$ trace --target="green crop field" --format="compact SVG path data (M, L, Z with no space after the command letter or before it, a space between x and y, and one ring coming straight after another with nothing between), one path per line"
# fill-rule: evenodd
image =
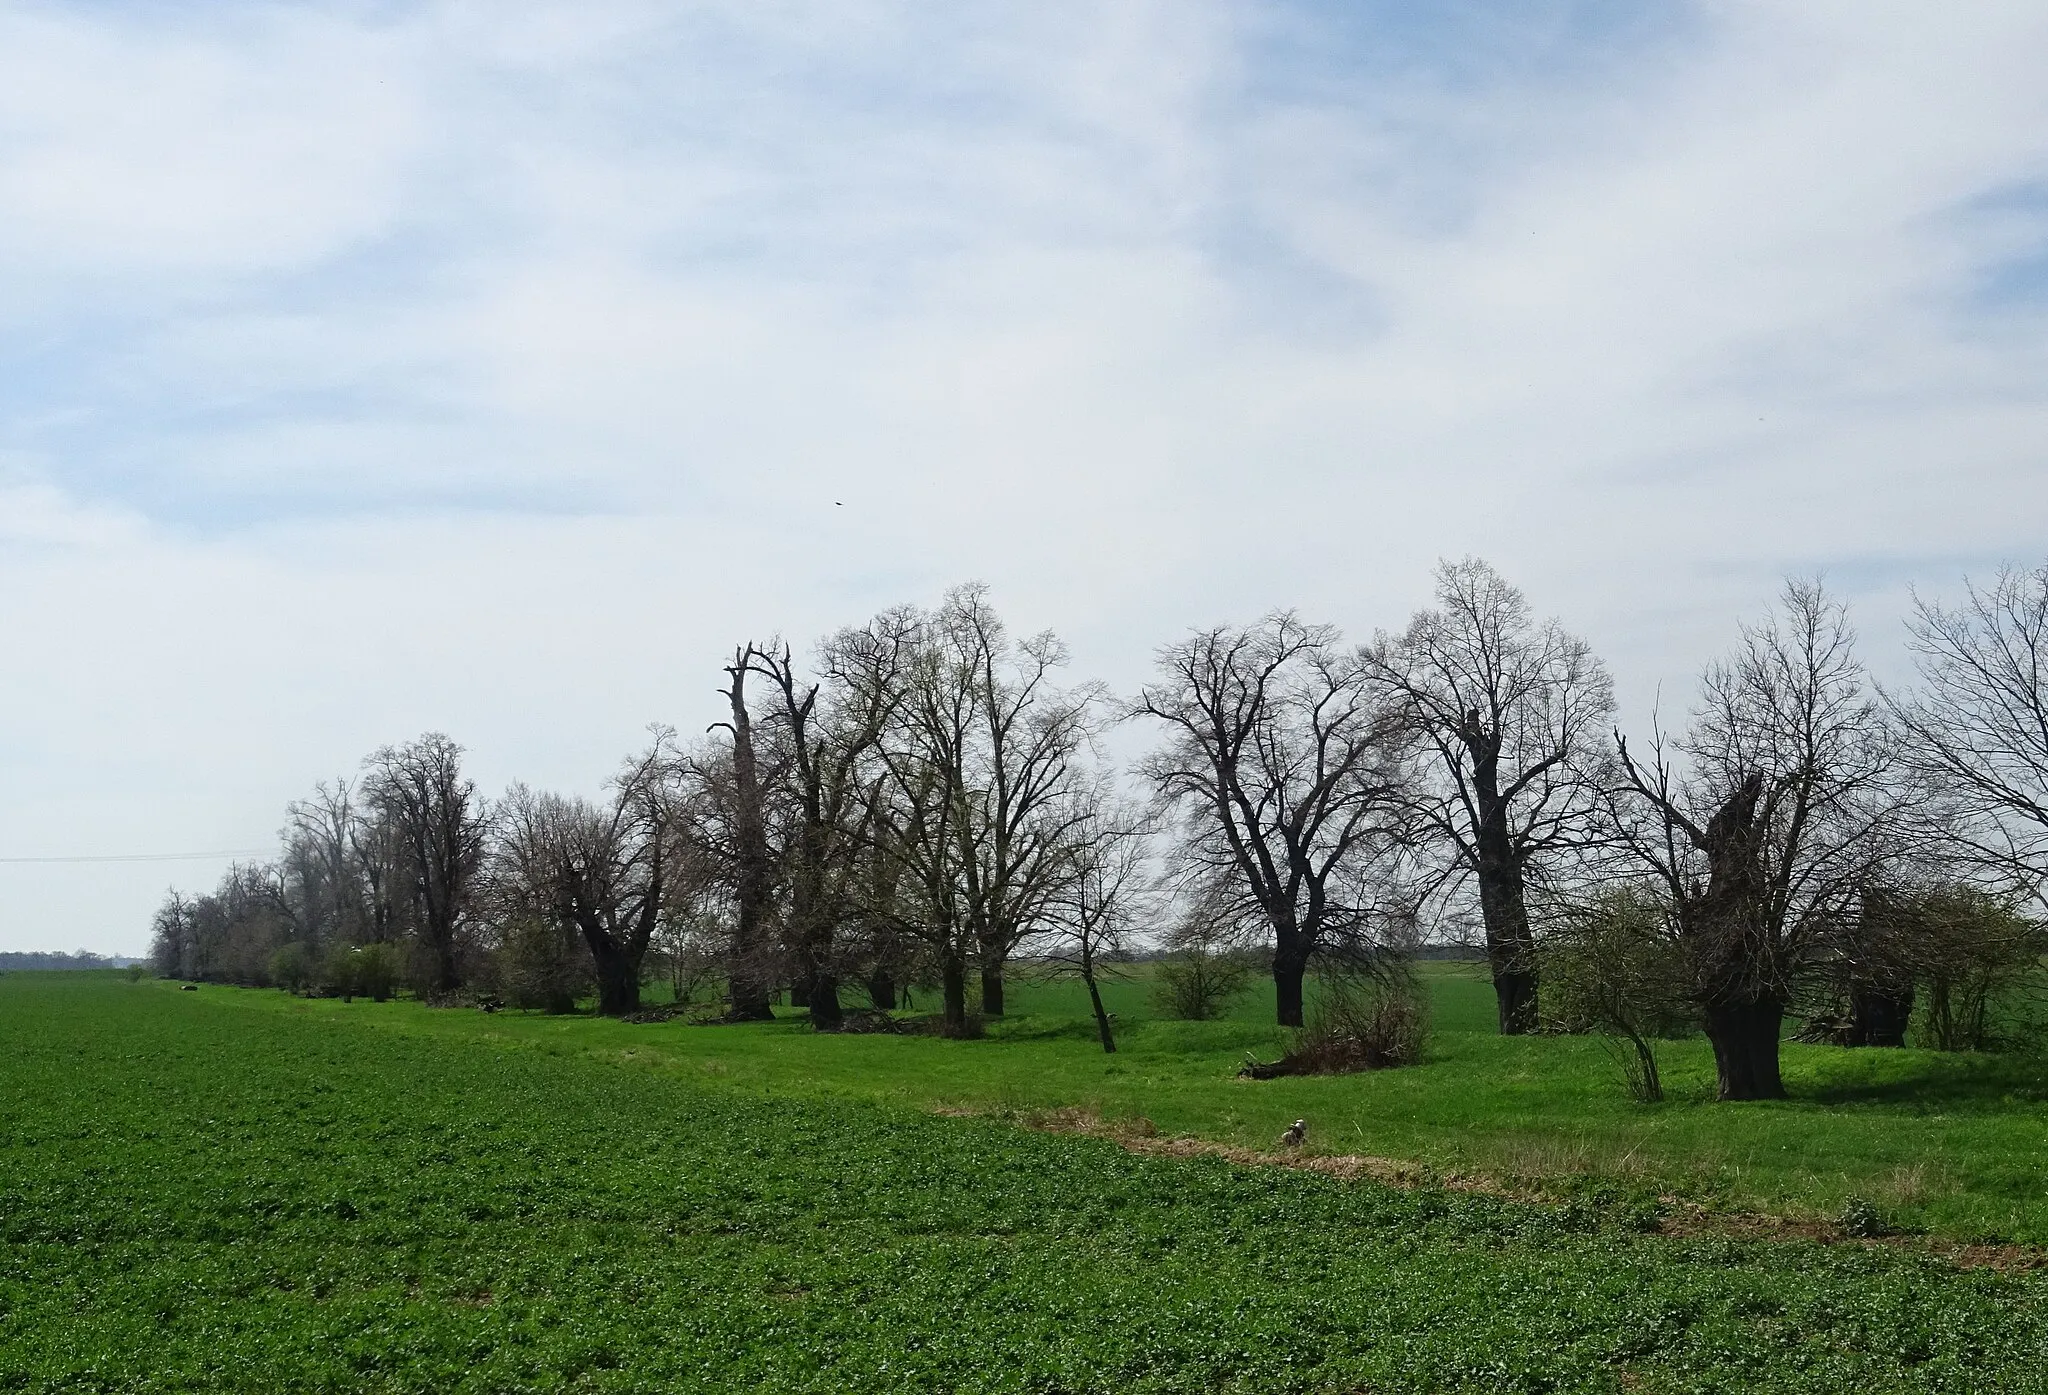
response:
M1516 1202L1427 1186L1396 1189L1301 1171L1136 1155L1098 1138L1046 1134L992 1119L936 1117L932 1102L1010 1099L1017 1106L1086 1089L1109 1109L1146 1104L1161 1122L1259 1128L1291 1108L1328 1108L1331 1132L1373 1131L1409 1086L1435 1070L1455 1085L1461 1057L1369 1080L1238 1084L1215 1068L1262 1031L1248 1021L1196 1028L1150 1023L1109 1063L1041 1000L1009 1041L813 1040L792 1023L728 1030L303 1001L276 993L122 982L107 975L15 975L0 979L0 1390L2048 1390L2048 1283L2038 1274L1964 1270L1911 1248L1638 1234L1645 1215L1625 1192L1564 1204ZM1772 1112L1698 1109L1695 1142L1718 1120ZM1827 1120L1812 1105L1778 1111L1801 1128ZM1408 1120L1418 1143L1452 1126ZM1342 1086L1363 1118L1338 1124Z
M1024 983L1012 989L1016 1012L979 1043L912 1037L817 1037L799 1012L778 1023L734 1028L626 1024L592 1018L440 1011L410 1003L348 1004L208 986L204 993L252 1012L337 1015L398 1031L465 1038L481 1036L677 1069L693 1079L782 1096L853 1098L911 1108L1003 1113L1079 1108L1112 1120L1146 1118L1161 1132L1264 1148L1297 1116L1310 1119L1310 1151L1383 1157L1527 1189L1675 1194L1712 1206L1828 1220L1863 1202L1899 1227L1960 1241L1998 1240L2048 1246L2048 1064L2041 1058L1786 1045L1789 1102L1730 1105L1714 1102L1712 1054L1703 1039L1659 1044L1671 1099L1658 1107L1630 1103L1602 1044L1587 1038L1501 1038L1495 1034L1491 988L1470 966L1429 965L1436 1029L1425 1065L1371 1075L1248 1082L1233 1077L1247 1054L1278 1055L1269 988L1240 1002L1231 1020L1206 1024L1151 1020L1143 983L1114 984L1107 993L1124 1029L1116 1057L1101 1053L1078 985Z

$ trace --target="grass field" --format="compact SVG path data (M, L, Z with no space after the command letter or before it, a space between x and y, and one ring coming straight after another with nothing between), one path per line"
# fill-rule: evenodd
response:
M1263 1030L1249 1023L1134 1027L1129 1052L1109 1063L1041 1001L1013 1039L964 1044L894 1037L813 1041L792 1024L740 1029L647 1026L295 1000L271 993L26 973L0 978L0 1390L944 1390L1031 1391L2048 1390L2048 1279L1969 1270L1899 1248L1640 1235L1631 1204L1532 1205L1429 1187L1399 1190L1296 1171L1133 1155L1113 1143L925 1112L934 1100L1028 1103L1086 1089L1104 1105L1249 1131L1305 1102L1334 1122L1341 1097L1369 1138L1444 1143L1457 1129L1388 1083L1479 1069L1449 1031L1440 1063L1365 1081L1272 1082L1295 1094L1223 1081L1218 1070ZM1665 1132L1702 1139L1730 1113L1815 1137L1826 1117L1807 1106L1722 1112ZM1863 1100L1848 1109L1917 1117L1907 1108ZM1500 1088L1541 1098L1556 1079Z
M1083 1109L1111 1119L1148 1118L1160 1131L1264 1148L1297 1116L1309 1118L1312 1151L1372 1155L1549 1191L1611 1188L1682 1195L1712 1206L1830 1219L1860 1199L1898 1226L1964 1241L1996 1240L2048 1245L2048 1064L2040 1058L1786 1045L1787 1102L1731 1105L1714 1103L1712 1055L1703 1039L1659 1044L1671 1099L1658 1107L1630 1103L1600 1042L1582 1038L1503 1039L1494 1034L1491 988L1471 967L1427 965L1437 1027L1425 1065L1366 1076L1249 1082L1232 1078L1247 1053L1278 1054L1269 993L1248 995L1228 1021L1201 1024L1151 1020L1142 983L1113 984L1108 997L1123 1026L1117 1056L1101 1053L1078 985L1025 983L1013 987L1015 1013L980 1043L891 1036L818 1038L797 1012L774 1024L737 1028L621 1024L592 1018L435 1011L410 1003L348 1004L210 987L203 992L252 1011L340 1015L395 1030L461 1038L490 1037L675 1069L696 1080L779 1096L852 1098L929 1111L935 1107L983 1112Z

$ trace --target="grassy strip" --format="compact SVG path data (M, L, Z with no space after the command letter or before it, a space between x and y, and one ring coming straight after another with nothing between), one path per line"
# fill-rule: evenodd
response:
M1641 1237L1624 1209L1536 1207L1433 1188L1404 1190L1216 1161L1136 1156L1100 1139L1051 1135L842 1099L761 1095L676 1070L623 1070L574 1043L555 1055L452 1030L456 1015L363 1013L230 1010L226 993L176 994L97 980L0 979L0 1390L1258 1390L2034 1391L2048 1389L2048 1285L2036 1277L1961 1272L1925 1259L1853 1248Z

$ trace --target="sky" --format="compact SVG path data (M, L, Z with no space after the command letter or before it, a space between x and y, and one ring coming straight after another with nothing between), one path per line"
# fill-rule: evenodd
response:
M464 744L478 782L595 791L653 721L692 731L715 719L721 655L774 632L802 647L834 627L978 578L1016 629L1059 631L1081 676L1133 690L1162 642L1287 605L1363 639L1426 603L1437 559L1481 555L1607 658L1632 730L1684 712L1694 677L1791 574L1822 573L1852 604L1873 670L1899 682L1908 594L1954 595L1963 577L2048 558L2048 18L2040 1L1732 0L1680 3L1143 0L358 3L0 3L0 859L218 853L271 847L286 803L383 744L442 729ZM0 863L0 947L140 952L165 888L211 886L221 860Z

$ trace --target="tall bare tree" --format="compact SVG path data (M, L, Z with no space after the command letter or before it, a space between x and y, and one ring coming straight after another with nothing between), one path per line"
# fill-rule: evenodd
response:
M869 764L904 697L902 673L915 639L916 619L906 612L887 612L864 627L845 629L820 646L821 681L806 681L798 673L786 645L748 650L752 671L770 684L773 715L783 728L788 759L782 881L788 890L783 929L791 972L804 991L813 1027L822 1031L836 1031L843 1021L839 982L851 962L841 932L857 914L856 886L862 850L873 835L874 808L869 797Z
M710 728L725 735L725 744L703 753L693 765L705 812L698 824L704 840L730 871L734 909L727 960L728 1015L735 1020L763 1020L771 1017L769 970L772 957L771 935L776 907L777 850L771 839L771 805L779 772L775 764L763 758L746 682L765 652L751 643L738 647L725 669L729 682L720 692L727 700L731 718Z
M1502 1034L1525 1034L1537 1026L1538 971L1528 905L1529 882L1544 875L1547 860L1594 840L1604 782L1596 777L1609 763L1604 739L1615 711L1611 678L1587 645L1553 620L1534 621L1526 597L1481 560L1469 558L1437 567L1436 606L1419 611L1399 639L1382 638L1366 653L1370 673L1393 692L1434 750L1437 779L1419 789L1418 809L1452 850L1453 868L1477 890Z
M1900 807L1893 731L1867 685L1845 609L1816 582L1788 581L1778 614L1743 628L1736 651L1704 674L1703 699L1677 749L1687 764L1680 773L1661 748L1639 761L1617 735L1623 789L1650 818L1616 818L1633 853L1662 885L1672 910L1670 924L1716 1056L1719 1096L1731 1100L1783 1097L1779 1045L1786 1006L1830 929L1851 912L1893 852L1889 834Z
M1150 822L1141 809L1125 807L1112 798L1106 781L1081 796L1087 806L1084 819L1077 821L1072 846L1073 867L1054 902L1055 930L1042 950L1042 960L1057 975L1076 977L1086 988L1104 1052L1117 1051L1111 1017L1101 994L1102 981L1118 976L1143 918L1153 909L1154 889L1149 856Z
M616 779L607 808L579 800L563 801L554 820L561 853L556 891L558 915L581 934L596 966L600 1014L619 1015L639 1009L643 963L663 911L675 849L675 793L671 784L674 765L668 734L663 732L649 749L629 761Z
M1310 625L1283 611L1245 629L1218 627L1159 651L1160 680L1144 689L1131 709L1167 724L1167 742L1140 767L1179 826L1192 876L1235 896L1237 912L1256 920L1271 944L1278 1020L1282 1026L1304 1026L1303 977L1317 955L1333 955L1371 963L1385 912L1383 875L1410 841L1404 811L1411 797L1406 715L1379 691L1360 656L1330 626Z
M474 896L485 847L487 821L473 782L461 774L462 747L441 733L429 733L407 744L382 747L365 760L364 797L391 832L402 854L423 947L431 962L430 987L435 992L450 992L462 984L456 945Z
M1906 734L1904 753L1936 798L1934 832L1950 856L2008 889L2048 906L2048 563L2028 573L2004 568L1987 588L1967 583L1964 602L1952 608L1917 599L1909 628L1922 686L1918 694L1889 696L1888 705Z
M1074 794L1092 778L1091 756L1105 696L1097 684L1061 688L1054 679L1068 652L1052 633L1014 640L977 583L953 589L938 609L920 620L916 654L905 670L905 693L880 753L892 785L882 806L884 819L921 892L926 921L918 932L938 949L944 983L956 958L979 969L983 1013L1004 1013L1004 965L1027 937L1050 926L1052 901L1072 871L1071 847L1086 812Z
M282 834L284 867L302 909L299 915L312 945L322 947L336 943L356 944L370 938L366 931L367 913L360 870L350 847L362 812L356 807L352 783L345 778L318 784L312 796L288 804L286 825Z

